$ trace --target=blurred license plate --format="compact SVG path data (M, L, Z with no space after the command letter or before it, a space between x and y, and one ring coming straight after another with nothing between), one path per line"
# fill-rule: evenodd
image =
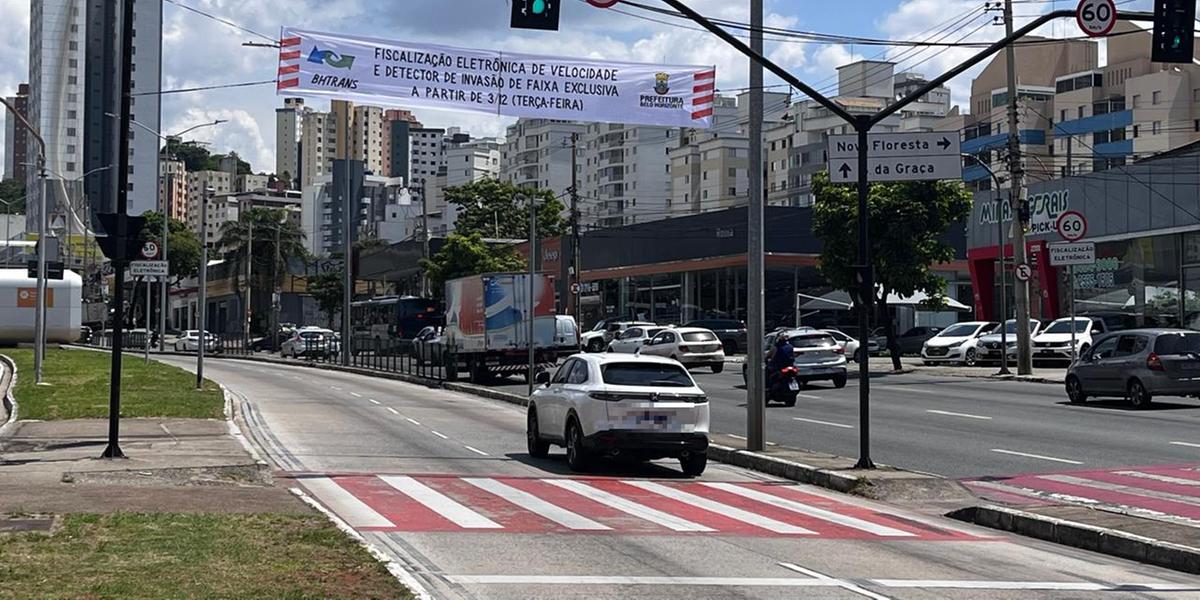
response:
M793 380L788 383L788 386L789 390L794 391L798 391L799 389L799 383L794 380Z
M666 414L648 412L644 412L639 414L635 415L635 423L640 424L648 424L655 428L665 428L670 421L670 416Z

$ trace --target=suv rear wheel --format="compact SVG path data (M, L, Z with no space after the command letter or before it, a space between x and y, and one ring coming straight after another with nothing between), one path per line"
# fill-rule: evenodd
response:
M707 457L706 453L691 453L684 457L679 458L680 463L683 474L689 477L699 477L704 471L707 464Z
M566 442L567 459L568 465L572 471L580 472L587 471L591 465L591 453L584 447L582 430L576 419L573 416L568 422L565 434Z

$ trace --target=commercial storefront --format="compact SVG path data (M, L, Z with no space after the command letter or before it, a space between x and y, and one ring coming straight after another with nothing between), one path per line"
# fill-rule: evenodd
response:
M1200 162L1200 153L1192 147L1130 165L1101 172L1031 184L1028 192L1031 210L1028 243L1033 274L1031 281L1031 313L1034 318L1051 319L1067 315L1073 288L1077 314L1104 317L1110 324L1125 327L1156 326L1200 327ZM974 305L979 318L997 319L1000 296L995 191L977 193L968 233L968 257L971 279L976 293ZM1074 281L1067 276L1067 269L1049 266L1047 244L1060 240L1054 224L1064 211L1077 211L1085 217L1088 229L1084 240L1096 242L1096 265L1075 267ZM1012 317L1012 245L1006 242L1004 253L1008 260L1008 317ZM1004 210L1006 235L1010 215Z

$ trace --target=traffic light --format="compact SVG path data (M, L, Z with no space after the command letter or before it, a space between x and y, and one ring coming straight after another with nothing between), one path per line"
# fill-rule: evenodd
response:
M1155 0L1152 58L1153 62L1191 64L1193 60L1195 5L1195 0Z
M511 0L511 14L510 27L515 28L558 31L559 26L559 7L561 0Z
M97 235L97 242L105 256L113 261L129 261L139 259L143 241L143 233L146 223L146 217L132 216L121 213L97 213L97 218L101 227L105 231L104 235ZM124 223L125 237L118 236L122 219Z

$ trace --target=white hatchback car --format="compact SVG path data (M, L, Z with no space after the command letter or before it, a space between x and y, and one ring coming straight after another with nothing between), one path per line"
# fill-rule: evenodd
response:
M679 459L684 474L691 476L701 475L707 465L709 406L707 397L679 362L659 357L607 353L575 355L564 362L551 378L548 372L539 372L527 413L527 447L530 455L539 458L547 456L550 444L566 447L569 468L576 471L587 470L599 456L628 456L644 460L668 457Z
M608 348L608 352L634 353L638 351L646 342L667 328L663 326L647 326L639 325L628 328L609 344Z
M667 357L678 361L686 367L708 366L715 373L721 373L724 368L725 355L722 344L715 333L707 329L682 327L665 329L644 343L639 353Z
M921 354L924 364L928 365L940 362L956 363L973 367L978 361L979 355L977 344L978 338L992 331L998 324L994 322L976 321L956 323L947 327L924 343Z

